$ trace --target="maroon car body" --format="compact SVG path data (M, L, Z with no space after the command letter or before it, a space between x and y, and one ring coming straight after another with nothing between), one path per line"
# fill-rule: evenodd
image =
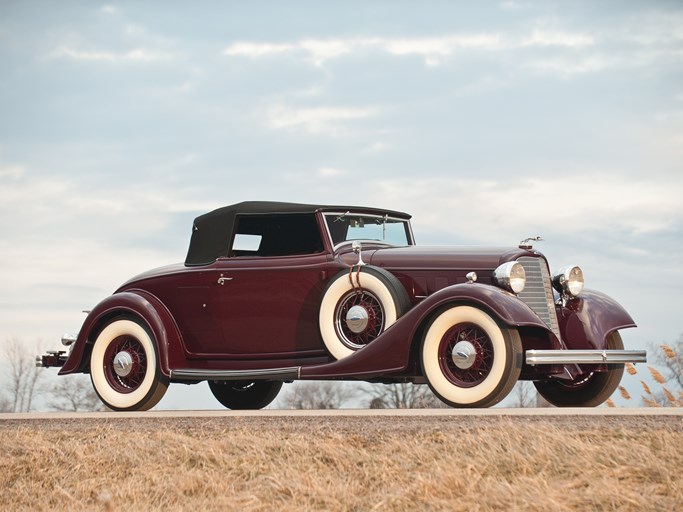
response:
M514 248L416 247L407 213L373 208L264 202L246 202L219 209L196 218L186 262L149 271L130 280L91 310L77 336L64 336L70 352L51 352L39 358L42 366L62 366L59 374L90 373L96 391L106 405L115 410L148 409L157 403L171 382L208 382L218 401L231 408L261 408L273 400L284 382L296 380L348 379L353 380L426 383L449 406L487 407L501 401L519 379L534 381L540 393L556 405L596 405L608 398L621 379L623 363L645 361L644 351L624 351L618 330L636 325L619 303L599 292L579 289L584 282L579 267L569 267L553 277L543 255L525 242Z

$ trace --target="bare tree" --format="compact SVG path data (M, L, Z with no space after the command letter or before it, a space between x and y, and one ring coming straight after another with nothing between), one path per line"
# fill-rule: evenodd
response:
M345 383L329 381L314 381L312 382L298 382L288 388L279 400L280 405L284 408L291 409L337 409L356 397L357 393L352 387Z
M532 383L527 381L518 381L513 389L511 396L513 397L513 401L510 405L511 407L526 408L539 406L538 405L537 393Z
M6 412L30 412L34 406L34 400L41 387L42 380L45 376L44 370L35 366L35 354L40 351L39 342L34 345L34 350L28 349L25 343L16 338L10 338L4 347L5 365L7 369L6 378L9 382L4 388L3 395L0 399L0 406Z
M396 383L394 384L376 384L365 388L364 392L369 399L367 402L367 406L372 409L378 409L393 408L398 409L421 408L443 408L447 406L432 393L431 389L426 385L417 385L410 383Z
M74 375L70 376L60 377L57 383L49 391L50 399L48 402L48 407L54 410L75 412L86 411L101 411L106 409L95 392L88 378L82 375Z
M0 413L11 412L12 412L11 407L12 406L11 402L8 397L4 394L0 394Z

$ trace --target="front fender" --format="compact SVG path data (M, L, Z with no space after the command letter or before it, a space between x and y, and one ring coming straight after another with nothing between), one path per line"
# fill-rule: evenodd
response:
M545 330L556 344L555 348L561 348L555 336L530 308L517 297L494 286L470 283L454 285L444 288L426 298L401 317L390 327L364 348L343 359L321 365L301 368L301 379L357 377L371 378L401 372L408 367L412 344L421 334L421 330L436 311L450 304L467 304L476 306L487 311L494 317L508 326L525 327L537 327Z
M580 296L569 300L559 313L558 318L562 335L567 347L571 349L606 349L606 337L612 332L625 328L636 327L634 320L619 303L610 297L600 292L592 290L584 290Z
M89 354L96 337L107 322L118 316L125 315L132 315L142 320L151 331L157 343L157 348L160 370L165 376L170 376L169 365L169 346L180 346L180 333L169 311L156 297L142 290L130 290L109 296L98 304L87 316L66 362L58 374L63 375L75 373L84 373L88 372Z

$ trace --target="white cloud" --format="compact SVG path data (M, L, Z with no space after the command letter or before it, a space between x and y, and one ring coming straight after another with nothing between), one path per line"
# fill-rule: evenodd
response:
M338 134L343 131L346 124L350 121L365 119L375 116L379 110L373 107L360 108L342 107L294 108L282 106L277 106L270 109L267 113L267 124L271 129L300 130L315 134L325 133L330 134Z
M287 53L300 53L306 55L308 60L317 66L321 66L327 61L341 56L364 51L379 51L390 55L399 56L414 55L424 57L426 65L438 65L440 58L449 57L461 49L474 49L489 50L501 48L502 43L499 35L491 34L473 34L471 35L451 35L428 38L400 38L396 39L378 38L320 39L307 39L291 43L268 43L240 42L235 43L226 48L223 53L229 56L239 56L256 59L275 56Z
M511 0L507 0L500 3L499 6L502 10L509 11L517 11L527 8L526 4L519 2Z
M78 49L71 46L61 46L49 55L53 58L68 59L80 61L110 62L114 63L119 62L150 62L162 60L167 60L173 57L171 54L157 52L142 48L137 48L124 52L116 52L97 50L88 50Z
M12 180L17 180L21 178L26 172L25 167L18 165L11 165L6 167L0 166L0 178Z
M340 170L335 168L329 167L323 167L319 169L318 170L317 174L322 177L324 178L335 177L342 175L344 173Z
M591 35L563 30L535 28L530 35L522 37L507 37L498 33L482 33L448 34L432 37L383 38L311 39L282 43L241 41L230 45L222 53L232 57L238 56L255 59L271 57L289 53L305 55L307 60L317 66L323 65L326 61L346 55L363 52L380 52L395 56L421 56L427 66L438 66L446 59L457 57L461 53L469 51L507 51L530 46L550 46L572 48L580 48L592 45L595 41Z
M223 51L224 55L235 56L240 56L252 58L256 58L267 57L297 50L296 45L286 44L261 43L243 42L239 42L230 46Z
M557 46L569 48L580 48L593 45L595 41L593 37L587 34L557 30L539 29L535 29L529 37L522 42L523 46Z
M618 66L621 63L616 59L596 54L596 55L565 56L552 58L538 59L533 59L526 62L523 67L539 73L566 76L599 72L609 68Z
M385 151L389 149L391 145L387 143L379 141L375 141L363 150L364 153L380 153Z
M681 185L676 183L657 183L645 181L626 181L621 178L607 174L593 176L584 174L568 178L550 179L527 179L505 182L453 179L415 179L408 185L399 181L380 181L369 187L391 204L412 204L414 210L434 213L429 220L433 229L445 231L454 230L457 234L475 240L480 239L483 235L500 241L526 234L562 231L568 233L582 233L615 230L637 234L666 233L683 223L683 204L680 200ZM438 219L451 219L454 213L459 215L458 222L443 222Z
M310 53L314 64L320 66L327 60L341 56L350 53L355 45L346 41L337 39L333 40L323 40L307 39L298 44L304 50Z

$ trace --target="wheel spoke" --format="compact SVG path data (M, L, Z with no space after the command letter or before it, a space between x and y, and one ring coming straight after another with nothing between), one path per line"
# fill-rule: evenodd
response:
M335 324L338 335L341 341L350 348L356 350L368 344L380 335L384 326L384 312L381 304L378 298L373 294L366 290L359 291L355 290L342 297L337 307L337 312L335 316ZM345 319L350 309L356 306L361 307L367 315L367 323L364 329L359 332L355 332L350 329Z
M460 324L454 326L445 333L439 347L439 363L445 376L454 384L461 387L472 387L484 381L490 372L493 365L494 354L492 343L485 331L473 324ZM461 342L467 342L476 352L471 366L464 368L458 367L453 359L454 346Z
M120 336L109 344L105 353L104 360L104 369L105 377L112 388L121 393L130 393L136 390L143 382L147 371L147 362L144 349L139 340L132 336ZM125 375L120 375L115 372L115 357L121 353L125 353L129 355L132 361L129 372Z

